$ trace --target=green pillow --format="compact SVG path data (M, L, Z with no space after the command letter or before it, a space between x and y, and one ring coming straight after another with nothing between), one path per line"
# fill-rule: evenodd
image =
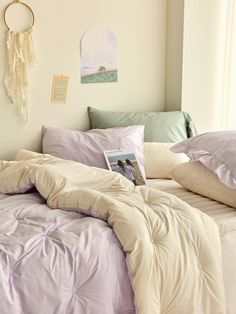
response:
M169 143L167 142L175 143L187 138L191 137L197 134L196 129L190 116L186 113L181 111L161 112L119 112L105 111L99 110L88 106L88 113L90 121L90 127L93 129L97 128L102 129L116 127L124 127L132 125L145 125L144 136L144 142L156 142Z

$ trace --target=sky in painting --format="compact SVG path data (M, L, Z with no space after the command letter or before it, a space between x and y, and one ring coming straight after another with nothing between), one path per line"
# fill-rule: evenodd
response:
M89 69L97 70L100 66L104 66L108 69L117 69L117 46L116 39L112 32L102 27L95 27L86 32L83 37L81 43L81 68L83 73L89 72Z

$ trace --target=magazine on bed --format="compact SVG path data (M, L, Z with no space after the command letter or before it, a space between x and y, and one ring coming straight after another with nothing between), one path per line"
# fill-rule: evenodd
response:
M128 179L134 183L134 185L144 185L145 181L141 172L140 169L135 153L131 152L128 152L120 150L110 150L108 151L104 151L104 155L109 169L113 171L120 173Z

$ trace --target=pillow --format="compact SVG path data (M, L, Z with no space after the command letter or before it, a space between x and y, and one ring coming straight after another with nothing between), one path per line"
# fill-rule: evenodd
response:
M174 152L181 153L185 153L193 159L198 160L209 169L213 171L218 177L220 181L229 187L236 188L236 131L219 131L217 132L209 132L201 134L190 139L185 140L173 146L171 149Z
M204 196L215 200L230 206L236 207L236 195L235 190L228 187L220 182L216 175L198 161L192 161L185 163L183 163L174 168L171 173L171 177L187 189Z
M171 178L169 173L171 169L181 163L190 160L185 154L176 154L170 151L170 147L173 146L173 143L158 143L153 142L151 143L145 142L144 145L145 172L147 178Z
M169 143L167 142L175 143L192 136L196 134L196 130L190 116L186 113L180 111L166 112L120 112L102 111L88 106L88 112L90 123L92 129L97 128L101 129L115 127L124 127L132 125L145 125L144 138L144 142L158 142Z
M108 169L103 152L104 150L123 149L130 152L134 152L139 163L141 172L145 177L144 166L143 144L144 132L144 125L138 125L136 126L132 126L121 128L114 128L90 130L85 132L70 130L65 130L51 127L43 126L43 131L42 144L43 152L61 158L72 160L91 166Z

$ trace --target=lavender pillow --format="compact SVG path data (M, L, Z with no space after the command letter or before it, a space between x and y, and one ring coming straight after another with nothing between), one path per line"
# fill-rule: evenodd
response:
M43 127L43 131L42 144L43 152L60 158L72 160L91 166L108 169L103 153L104 150L123 149L130 152L134 152L139 163L143 176L145 176L144 167L144 155L143 151L144 141L144 125L137 125L135 126L101 129L93 129L85 132L72 130L67 130L44 126Z
M171 147L171 151L178 153L186 153L191 159L198 160L209 169L211 170L218 176L219 180L227 186L236 189L236 131L220 131L216 132L209 132L198 135L180 142Z

